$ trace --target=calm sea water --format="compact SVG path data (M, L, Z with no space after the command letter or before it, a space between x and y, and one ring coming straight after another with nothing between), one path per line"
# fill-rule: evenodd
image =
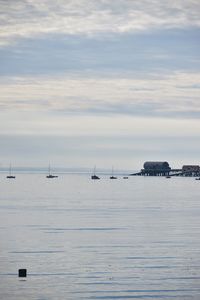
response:
M192 178L181 178L131 177L127 180L120 178L116 180L110 180L105 176L99 181L92 181L87 175L61 175L57 178L47 180L44 175L30 174L18 174L15 180L7 180L4 174L0 174L0 300L15 300L100 299L200 299L200 181L196 181ZM19 268L27 268L28 274L26 281L19 280L17 274Z

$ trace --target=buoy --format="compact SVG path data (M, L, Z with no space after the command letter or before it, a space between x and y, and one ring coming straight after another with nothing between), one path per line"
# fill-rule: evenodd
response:
M18 277L26 277L27 275L27 270L25 269L19 269L18 272Z

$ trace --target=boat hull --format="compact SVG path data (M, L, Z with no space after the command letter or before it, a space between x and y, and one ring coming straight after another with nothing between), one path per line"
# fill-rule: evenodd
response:
M100 178L96 175L92 175L91 178L93 180L99 180Z

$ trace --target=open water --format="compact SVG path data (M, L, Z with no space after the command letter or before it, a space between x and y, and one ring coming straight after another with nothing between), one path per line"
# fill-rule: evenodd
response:
M41 174L18 174L15 180L6 179L4 174L0 174L0 300L50 300L65 299L69 300L94 299L200 299L200 181L196 181L192 178L131 177L127 180L120 178L116 180L110 180L105 176L98 181L93 181L86 175L71 175L65 174L53 179L47 179ZM27 268L28 275L26 280L19 280L18 275L18 268Z

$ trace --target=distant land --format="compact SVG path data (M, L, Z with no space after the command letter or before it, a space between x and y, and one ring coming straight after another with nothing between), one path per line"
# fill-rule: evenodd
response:
M51 170L53 173L66 174L91 174L93 171L93 167L89 168L90 167L53 167L52 165ZM28 167L30 166L24 167L17 167L13 166L12 168L12 172L15 173L31 173L29 174L39 173L44 174L48 173L48 166L44 167ZM119 175L129 174L133 172L137 172L137 170L133 171L134 170L115 169L115 173ZM111 167L109 168L97 168L97 173L102 174L110 174L111 172ZM8 171L8 167L2 167L0 165L0 173L7 173Z

